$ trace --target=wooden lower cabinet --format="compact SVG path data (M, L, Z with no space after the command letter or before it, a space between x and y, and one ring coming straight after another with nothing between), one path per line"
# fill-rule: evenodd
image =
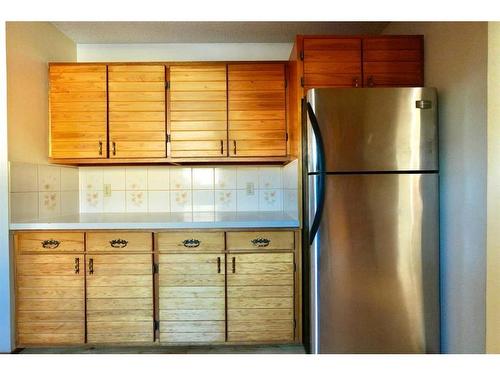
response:
M225 342L225 268L224 253L220 253L176 253L159 255L159 293L160 343L188 342Z
M275 341L280 342L290 342L294 340L294 253L248 253L244 254L234 253L227 254L227 338L229 342L250 342L254 341L265 342Z
M39 345L84 344L85 340L84 271L84 253L78 253L70 254L66 253L60 254L49 253L45 254L16 253L16 333L18 346Z
M87 343L94 343L154 342L153 284L153 265L151 252L143 254L87 254Z

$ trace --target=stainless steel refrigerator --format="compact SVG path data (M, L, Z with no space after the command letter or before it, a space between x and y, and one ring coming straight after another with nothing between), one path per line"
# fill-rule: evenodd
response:
M436 353L440 352L438 200L437 103L436 90L429 88L336 88L309 90L304 105L304 213L306 256L309 263L309 342L312 353Z

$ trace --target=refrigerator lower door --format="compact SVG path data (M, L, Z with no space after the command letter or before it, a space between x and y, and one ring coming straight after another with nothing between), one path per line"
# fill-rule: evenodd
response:
M377 174L328 175L326 179L326 200L320 227L311 249L312 278L313 308L312 322L313 350L320 353L438 353L440 349L439 342L439 257L438 234L438 174ZM310 186L314 184L315 176L310 176Z

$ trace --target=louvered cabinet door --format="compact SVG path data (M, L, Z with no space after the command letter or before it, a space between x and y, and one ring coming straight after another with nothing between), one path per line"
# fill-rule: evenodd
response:
M85 340L84 273L84 253L67 254L45 253L17 253L16 258L16 334L18 347L41 345L84 344Z
M49 117L50 121L50 135L49 156L53 158L107 158L107 108L106 65L83 64L79 65L58 65L49 66L50 95Z
M228 92L229 106L228 111L229 127L229 156L234 157L259 157L286 156L287 145L286 136L286 110L285 87L285 64L228 64Z
M122 254L90 253L86 255L87 269L87 343L121 343L154 342L153 282L153 266L152 253L136 254Z
M369 37L363 39L363 60L364 82L364 87L391 87L420 86L424 86L423 61L423 36L395 36Z
M183 342L187 343L196 342L225 342L225 274L224 253L220 253L205 253L193 254L185 253L159 254L159 279L160 342L165 343Z
M227 332L228 342L292 342L294 338L294 276L293 253L230 253L226 255L227 259Z
M166 158L166 134L165 65L109 65L108 70L109 104L109 122L110 158Z
M171 157L222 157L227 156L227 115L226 64L216 65L179 65L170 66L169 71L170 79L169 126L171 145Z
M361 40L360 38L310 38L306 37L303 41L304 71L304 89L316 87L362 87Z

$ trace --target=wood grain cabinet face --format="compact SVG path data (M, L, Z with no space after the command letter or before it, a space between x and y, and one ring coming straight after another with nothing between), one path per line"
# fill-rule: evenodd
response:
M43 254L33 245L35 241L33 234L17 234L18 243L15 260L16 279L15 283L16 293L16 334L18 347L38 345L81 344L85 343L85 309L84 305L85 269L83 246L80 250L77 246L72 247L73 253L67 247L62 251L44 249Z
M49 111L50 125L50 141L49 156L53 158L107 158L107 100L106 65L80 64L82 65L69 64L67 65L51 65L49 69L50 91L50 107Z
M183 342L225 342L225 262L222 248L220 253L176 253L159 254L159 294L160 342L164 343Z
M109 154L110 158L166 158L166 142L165 65L109 65L108 70L109 112Z
M256 156L260 157L286 156L287 150L286 129L285 64L228 64L228 96L229 106L228 110L229 128L229 156L234 157Z
M169 121L169 126L171 145L170 157L216 157L227 156L227 113L226 64L217 64L215 65L173 65L169 67L170 82Z
M364 82L364 87L420 86L424 86L423 77L423 40L422 36L408 36L398 37L373 37L363 39L363 60Z
M294 340L294 266L293 253L228 253L227 258L227 336L229 342L290 342Z
M361 38L304 38L304 85L305 89L316 87L362 87Z
M87 271L86 279L87 287L87 343L94 343L154 342L153 284L153 261L152 254L145 253L141 254L129 254L90 253L86 255Z

